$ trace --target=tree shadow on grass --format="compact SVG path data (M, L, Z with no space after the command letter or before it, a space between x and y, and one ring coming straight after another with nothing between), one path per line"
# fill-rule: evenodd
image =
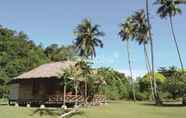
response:
M1 100L0 98L0 106L7 106L8 105L8 101L6 100Z
M164 103L160 105L157 105L153 103L141 103L141 105L148 106L161 107L186 107L186 106L182 105L184 104L178 103Z
M35 109L32 114L29 115L32 116L39 114L41 116L59 116L62 112L63 114L63 111L58 109L52 109L42 108L44 109L39 108L37 109Z
M8 106L8 104L6 103L0 103L0 106Z
M60 116L60 115L65 113L68 111L64 111L61 109L51 109L43 108L45 109L37 108L39 109L35 109L32 114L29 115L32 116L39 114L41 116ZM66 117L64 118L70 118L74 116L83 116L88 117L85 113L84 111L80 111L73 113Z

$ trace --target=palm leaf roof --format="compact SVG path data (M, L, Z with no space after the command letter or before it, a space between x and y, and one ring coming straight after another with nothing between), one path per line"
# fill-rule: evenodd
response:
M36 78L34 79L45 78L60 78L60 74L63 74L65 69L73 65L75 65L75 62L69 61L63 61L59 62L53 62L45 64L42 65L34 69L24 73L14 78L17 79L31 79Z

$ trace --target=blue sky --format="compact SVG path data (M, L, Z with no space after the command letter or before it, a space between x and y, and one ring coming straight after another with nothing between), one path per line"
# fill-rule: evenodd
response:
M135 11L139 9L143 9L145 0L0 0L0 24L6 27L14 29L18 31L23 31L28 34L29 38L38 44L42 43L45 47L50 44L55 43L62 45L66 45L71 44L74 38L73 30L81 21L83 19L87 17L91 19L93 23L100 24L102 29L107 35L103 38L104 45L104 49L97 49L97 56L95 60L95 66L109 66L124 72L128 73L127 53L126 52L125 43L121 42L119 36L117 35L119 30L119 25L126 17L131 15ZM153 36L155 44L155 61L156 69L162 66L167 66L174 65L179 66L179 62L175 48L175 46L171 38L170 27L167 20L161 20L156 14L156 6L151 5L150 7L152 27L153 29ZM186 55L185 51L186 37L185 29L186 25L186 6L182 6L183 10L183 14L179 16L174 19L174 24L184 63L184 67L186 64ZM133 68L136 76L140 74L145 72L145 66L143 52L143 47L138 45L136 42L131 42L131 48ZM155 0L149 0L152 2Z

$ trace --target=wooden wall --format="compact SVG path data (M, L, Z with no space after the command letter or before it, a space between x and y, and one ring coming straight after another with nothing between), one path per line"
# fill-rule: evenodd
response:
M19 97L19 84L18 83L14 83L10 85L10 90L9 99L13 100L17 100Z
M50 79L32 79L28 80L23 80L19 82L19 99L36 98L45 98L51 95L56 95L54 94L63 95L63 89L62 85L60 88L59 83L59 81L54 80Z
M19 84L19 99L23 99L32 98L34 97L32 93L33 83L33 81L29 80L27 81L20 81Z

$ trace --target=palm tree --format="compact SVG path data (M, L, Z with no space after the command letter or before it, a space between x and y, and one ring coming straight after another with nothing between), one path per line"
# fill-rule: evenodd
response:
M133 79L133 75L131 63L130 51L129 47L130 49L129 44L129 40L134 38L135 35L134 32L135 34L134 30L135 30L132 23L132 18L130 17L128 17L126 21L123 23L122 23L120 27L121 27L119 34L119 35L122 39L122 41L126 41L126 46L128 57L128 61L130 73L132 86L133 96L134 102L136 101L135 88L134 82Z
M173 38L173 40L175 44L179 59L182 71L183 72L184 72L184 68L183 63L180 52L178 44L174 30L173 23L173 17L177 15L177 14L181 14L181 8L178 6L184 2L179 1L181 0L176 1L178 0L158 0L154 3L160 6L159 7L157 11L157 14L159 14L160 18L165 19L166 19L168 16L170 25Z
M99 29L100 26L98 25L93 25L90 20L86 19L84 19L81 24L78 25L75 30L74 33L76 37L75 40L74 45L77 51L79 56L83 58L81 59L91 59L89 58L94 59L92 58L96 57L96 49L94 48L99 47L103 48L103 44L100 38L100 37L104 36L104 33L101 31ZM87 79L85 79L85 99L87 96ZM87 102L86 100L85 102Z
M64 73L59 73L59 75L61 79L62 81L63 79L62 83L63 81L63 104L62 108L64 109L68 108L66 106L66 91L67 83L67 79L69 79L71 75L70 74L69 70L65 70Z
M144 10L139 10L138 13L137 11L133 17L133 24L136 24L134 25L135 27L135 38L136 40L139 44L140 45L142 44L144 49L145 61L146 63L147 73L150 75L151 74L150 70L151 72L151 66L149 61L148 50L147 52L147 47L146 47L149 41L149 30L150 28L148 26L148 22L146 17L145 12ZM149 76L150 84L151 84L152 96L153 100L155 98L154 95L154 91L153 84L151 76L150 76Z
M89 78L91 74L91 70L90 65L88 62L82 60L78 62L75 64L75 67L78 74L78 77L83 79L85 82L85 86L84 93L85 91L84 95L85 99L84 100L85 106L87 103L87 89L88 91L87 86L87 82L88 82L87 78Z
M144 50L145 60L146 64L147 72L149 76L148 76L150 81L151 91L152 96L152 100L155 100L154 88L153 83L153 79L151 75L152 74L151 69L151 67L148 53L146 45L148 45L144 43L143 46L144 46Z
M147 0L145 1L146 11L146 16L149 29L149 35L150 45L151 59L151 70L153 82L154 87L154 91L155 103L157 104L161 104L160 100L159 95L157 92L157 86L155 77L154 62L154 45L152 35L150 19L149 6L149 0Z
M64 77L62 78L72 79L74 81L75 95L76 100L75 103L75 107L77 107L77 103L78 103L77 99L78 91L78 78L80 77L80 73L79 68L78 68L75 66L71 66L69 67L63 71L63 75ZM66 83L64 79L64 92L65 94L66 92ZM64 93L64 101L65 101L65 96L66 96ZM65 106L65 102L64 103Z
M96 49L94 48L98 47L102 47L101 48L103 47L103 43L102 43L101 39L98 39L103 36L104 36L104 34L101 30L100 32L99 28L101 26L97 25L93 25L90 20L86 19L84 19L81 24L79 24L76 28L74 32L76 36L74 45L75 45L76 48L78 52L79 56L84 57L82 58L88 59L89 57L94 58L92 57L96 57Z

